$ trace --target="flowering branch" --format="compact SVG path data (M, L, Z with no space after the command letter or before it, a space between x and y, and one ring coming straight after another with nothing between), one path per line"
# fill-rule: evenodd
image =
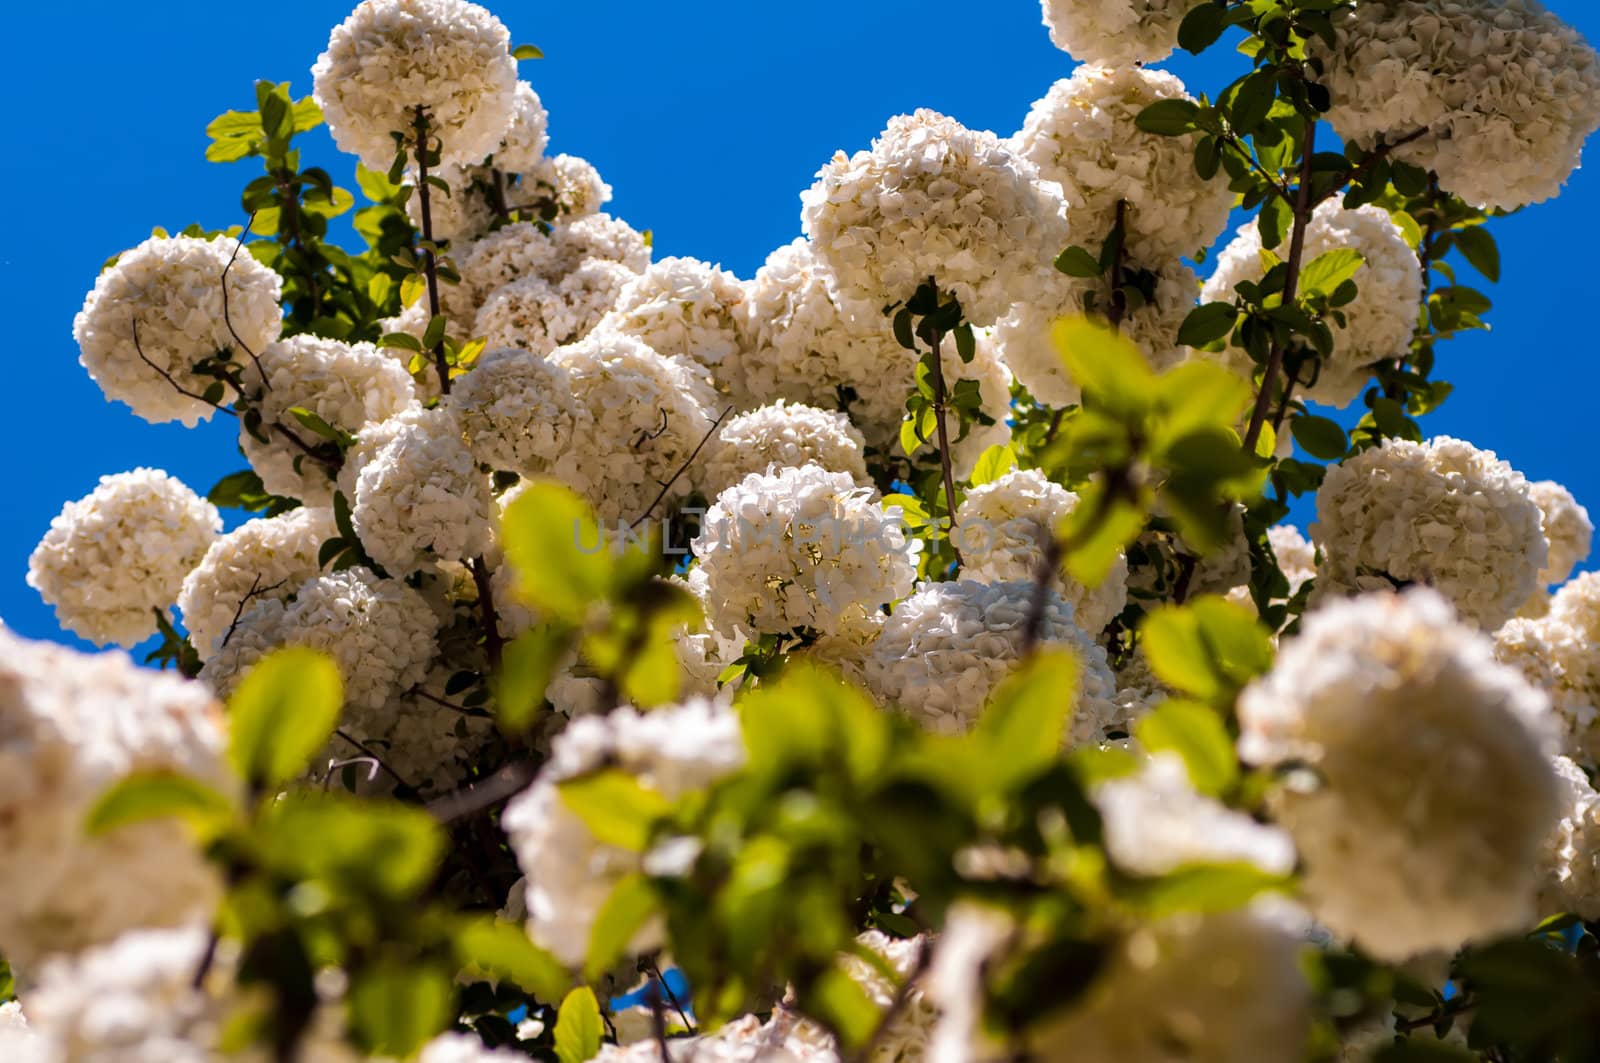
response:
M254 223L258 212L252 210L221 276L221 284L224 320L230 334L236 343L250 356L262 380L264 389L271 390L271 385L261 364L258 354L247 345L238 334L231 320L228 287L228 274L237 258L240 250L244 245L244 237Z
M932 316L938 312L938 290L936 278L930 276L928 281L933 309L927 321L929 331L928 340L932 354L931 373L935 395L932 410L934 415L943 483L949 516L952 549L958 566L962 564L961 554L954 544L956 503L951 448L947 422L948 396L943 373L941 348L942 334Z
M725 419L732 411L733 407L729 406L723 409L686 459L662 485L658 493L643 513L630 524L630 529L635 528L645 521L666 496L672 487L695 461L707 443L718 430Z
M434 237L432 223L428 166L428 120L425 107L418 105L415 109L414 129L416 134L415 157L419 173L417 182L422 231L422 262L429 302L430 322L441 314ZM451 384L444 340L442 333L432 349L442 394L449 394Z

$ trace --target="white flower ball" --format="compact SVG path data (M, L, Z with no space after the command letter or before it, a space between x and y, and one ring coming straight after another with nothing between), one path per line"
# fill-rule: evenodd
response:
M365 428L348 454L339 484L351 503L352 525L370 557L396 576L407 575L437 559L465 561L481 554L489 545L492 504L487 478L481 474L462 436L462 428L452 409L411 409L387 421Z
M1335 342L1332 354L1322 359L1313 385L1296 389L1304 399L1344 408L1360 396L1370 380L1373 364L1407 356L1418 319L1423 295L1419 261L1399 227L1383 208L1371 205L1347 210L1335 199L1318 206L1306 230L1304 261L1308 265L1327 252L1343 249L1359 251L1365 261L1352 279L1359 291L1353 301L1338 310L1346 317L1343 327L1330 317ZM1201 302L1234 302L1234 285L1244 280L1259 282L1264 275L1259 228L1253 223L1240 228L1234 240L1218 255L1216 269L1201 290ZM1222 353L1203 355L1220 361L1247 380L1258 368L1243 350L1231 346Z
M1559 782L1561 817L1556 827L1545 839L1540 861L1543 880L1537 912L1541 917L1568 911L1587 919L1600 918L1600 797L1581 768L1567 757L1559 756L1552 761Z
M417 1063L523 1063L528 1057L524 1054L508 1048L489 1048L476 1035L451 1032L447 1032L437 1036L424 1045L417 1058Z
M572 222L598 213L601 207L612 199L613 191L590 162L580 157L567 154L559 154L542 160L524 173L519 187L524 200L546 196L553 200L561 219Z
M247 391L261 413L268 442L263 442L240 425L239 445L269 492L324 506L331 503L336 473L284 438L283 432L292 433L309 448L323 444L323 439L300 423L289 411L295 407L310 411L335 428L354 435L415 405L412 379L402 364L369 343L349 344L304 333L275 343L260 352L260 372L254 364L246 367L244 378Z
M717 375L724 364L734 360L745 343L743 324L745 317L743 284L732 273L693 258L668 257L651 264L625 287L605 322L606 326L640 339L660 354L685 357Z
M1043 21L1055 46L1081 62L1124 67L1161 60L1170 55L1176 45L1179 26L1192 5L1186 0L1042 0Z
M221 710L203 685L138 667L123 653L87 655L46 643L26 641L0 630L0 887L7 900L0 912L0 949L11 962L26 970L45 954L74 951L110 940L131 927L166 926L209 916L221 893L220 880L177 819L151 819L91 838L84 828L89 811L111 786L135 772L168 770L193 777L225 793L232 792L224 756Z
M214 542L196 566L185 576L177 600L190 640L203 660L212 656L236 616L251 604L267 598L287 599L306 581L319 573L319 552L323 543L339 535L330 508L302 507L274 517L252 519Z
M1294 596L1307 580L1314 578L1316 574L1315 552L1317 548L1293 525L1277 525L1268 529L1268 538L1280 570L1288 580L1290 597Z
M220 235L210 241L186 236L156 236L121 254L113 265L101 272L73 323L73 335L80 348L80 362L110 400L124 402L139 417L154 424L177 420L190 427L213 416L212 405L180 393L175 384L194 395L204 395L216 378L191 371L195 362L229 351L233 362L243 363L279 337L281 281L276 273L239 249L237 240ZM227 314L224 310L223 274L227 271ZM234 396L226 388L217 401L228 403Z
M1318 519L1309 529L1324 558L1314 594L1317 598L1408 583L1427 583L1449 599L1463 618L1490 632L1511 617L1537 586L1537 574L1546 565L1547 547L1541 528L1541 515L1523 476L1493 454L1445 436L1423 444L1393 439L1330 467L1317 496Z
M68 630L99 645L113 643L131 647L157 631L156 615L176 601L186 573L199 563L222 529L218 509L165 471L141 468L125 473L103 476L90 495L65 505L30 556L27 581L55 611L58 622Z
M467 166L445 166L429 174L446 182L450 190L448 195L432 185L429 189L429 218L433 239L438 242L448 242L458 248L488 233L496 217L493 195L497 179L504 187L505 179L491 165L478 164ZM417 186L419 176L414 167L406 171L406 181L413 187L404 207L418 233L423 233L420 192ZM441 278L441 301L450 286ZM427 308L427 301L424 297L416 305Z
M932 276L943 294L957 297L967 320L977 326L993 325L1013 303L1029 297L1066 243L1066 225L1058 187L1039 182L1037 171L989 132L970 130L934 111L920 110L893 118L871 149L848 157L841 151L819 172L817 183L802 195L804 229L820 258L828 265L842 300L873 310L908 299Z
M1057 273L1046 282L1037 298L1018 303L995 329L995 340L1008 368L1040 404L1058 407L1081 403L1080 385L1071 377L1050 333L1057 320L1093 313L1103 320L1110 311L1109 285L1099 278L1076 278ZM1154 300L1126 311L1118 330L1140 350L1151 367L1161 373L1172 368L1190 355L1190 348L1179 346L1176 337L1185 319L1194 308L1199 283L1191 268L1175 260L1152 270Z
M1569 578L1576 567L1588 558L1592 543L1594 528L1587 511L1564 486L1553 481L1541 481L1530 483L1530 494L1541 513L1541 527L1549 546L1548 562L1538 575L1538 582L1542 585L1561 583Z
M692 469L672 480L710 431L710 390L691 362L660 356L639 340L608 331L597 331L578 343L556 349L550 360L567 371L580 415L576 422L571 455L554 474L587 498L601 521L634 520L644 515L666 483L672 485L661 502L666 507L690 493L694 482Z
M633 776L639 784L671 800L710 785L741 767L746 757L738 717L726 704L693 698L681 704L642 714L623 706L606 715L577 718L555 739L550 759L530 788L508 803L501 822L525 876L528 931L533 940L569 966L580 967L588 954L592 926L616 884L650 858L601 842L566 804L559 791L560 783L600 770L618 770ZM642 953L660 944L663 928L655 920L634 935L628 950Z
M485 299L476 316L474 334L483 337L489 347L516 347L542 356L552 353L556 348L583 339L605 318L635 274L619 263L596 259L585 262L555 284L538 275L526 276L494 290Z
M1342 140L1369 149L1426 129L1428 134L1394 150L1394 157L1438 174L1442 188L1479 207L1510 210L1554 197L1578 165L1584 140L1600 125L1600 58L1582 36L1534 0L1366 0L1354 8L1335 13L1337 44L1331 49L1314 41L1314 53L1327 65L1324 80L1334 103L1326 117Z
M552 235L560 253L563 266L569 270L586 261L596 259L619 263L635 273L641 273L650 266L652 250L648 238L623 221L602 212L583 217L555 229Z
M313 66L313 93L339 149L358 156L371 169L387 171L396 154L395 132L404 135L408 150L415 150L417 108L426 110L430 145L438 148L442 164L471 165L493 153L510 127L516 110L517 71L505 26L485 8L462 0L362 0L352 14L331 32L328 47Z
M493 156L493 168L506 173L524 174L532 171L544 161L544 152L548 144L548 115L538 94L528 82L518 81L513 93L511 122Z
M1275 820L1293 836L1304 867L1304 894L1318 922L1382 960L1398 961L1431 950L1453 951L1463 944L1520 928L1532 914L1539 845L1557 820L1557 787L1545 750L1552 737L1548 699L1494 659L1492 641L1457 620L1445 597L1420 587L1402 594L1378 593L1327 605L1307 615L1298 636L1285 643L1271 672L1246 688L1238 703L1240 756L1259 765L1305 764L1309 777L1281 788L1274 803Z
M1513 618L1495 633L1497 657L1521 671L1528 681L1550 694L1561 736L1564 753L1578 762L1592 767L1600 762L1600 652L1600 574L1583 573L1557 590L1550 600L1547 614L1537 619Z
M864 439L845 414L796 404L779 401L739 415L725 422L704 453L698 479L708 497L715 497L753 473L768 473L776 468L814 464L830 471L847 473L859 484L870 484L863 457Z
M871 623L883 606L911 592L919 542L908 539L898 506L882 507L874 490L859 485L849 474L810 465L752 474L721 493L702 519L700 534L691 546L706 580L708 619L717 630L781 634L806 630L825 635L845 633Z
M1044 558L1044 546L1079 503L1078 495L1049 480L1041 471L1017 469L992 482L970 488L955 515L956 535L966 578L990 583L1035 581ZM1127 605L1127 560L1120 553L1104 581L1097 588L1088 588L1058 572L1053 586L1071 604L1078 627L1089 634L1099 634Z
M527 477L548 475L558 463L571 456L571 446L578 412L567 372L561 366L526 350L502 348L486 351L456 382L444 404L456 415L471 454L479 464Z
M517 222L498 229L460 249L455 258L460 284L441 286L441 299L453 308L450 315L454 319L460 316L470 320L487 297L497 289L527 277L539 277L554 286L568 267L554 237L532 222Z
M867 688L883 703L894 705L928 730L944 734L965 733L977 722L996 686L1019 667L1025 658L1025 634L1035 591L1032 582L984 583L964 579L954 582L926 584L899 604L884 625L866 664ZM1099 743L1111 730L1126 730L1115 700L1116 686L1103 650L1074 623L1072 606L1051 591L1041 622L1038 644L1044 648L1066 649L1077 658L1080 668L1076 704L1069 735L1063 735L1063 744Z
M312 578L300 586L291 602L268 598L247 608L233 637L205 665L200 677L223 697L229 696L245 673L270 651L288 645L306 646L332 656L343 678L346 713L341 726L364 738L387 735L392 723L385 711L391 700L423 682L437 649L438 618L422 595L397 579L381 579L365 568L356 567Z
M1210 246L1226 227L1234 196L1225 179L1203 180L1196 172L1193 162L1196 133L1173 138L1144 132L1134 122L1143 108L1165 99L1192 100L1179 79L1169 73L1129 66L1109 68L1084 64L1070 78L1057 81L1042 100L1035 102L1021 130L1012 139L1012 148L1037 167L1042 179L1060 184L1066 203L1070 242L1096 254L1115 227L1119 203L1123 203L1127 252L1136 261L1165 264Z

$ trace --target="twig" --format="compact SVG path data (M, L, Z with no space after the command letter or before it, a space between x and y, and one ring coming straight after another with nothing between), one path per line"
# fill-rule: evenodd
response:
M358 749L364 756L373 760L404 790L414 794L418 792L416 788L401 777L375 752L365 744L341 728L334 731L335 735Z
M250 589L239 601L232 619L219 646L224 648L233 636L241 620L244 609L251 600L259 595L263 595L284 585L288 581L282 580L265 588L260 587L261 576L258 572L254 578Z
M1119 199L1116 208L1114 235L1117 240L1117 251L1112 262L1110 279L1111 291L1111 303L1107 321L1113 329L1119 331L1127 313L1127 300L1123 290L1123 278L1126 262L1126 213L1128 204L1125 199Z
M653 961L647 961L647 973L652 976L681 1020L686 1030L695 1031L695 1025L689 1018L684 1008L667 983L657 963Z
M229 260L222 273L221 283L225 324L234 340L252 359L266 389L270 391L271 386L263 369L258 355L244 342L235 329L231 320L227 280L229 272L244 244L244 237L249 231L257 215L257 211L251 211L245 227L241 233Z
M693 463L707 443L717 431L724 420L732 411L733 406L724 409L713 422L691 453L666 482L661 485L661 489L643 513L630 524L630 530L647 520L656 507L664 499L671 488Z
M660 437L667 429L669 425L669 416L666 408L657 408L662 420L660 426L653 430L640 429L637 438L630 443L630 449L636 450L643 446L645 442L651 441Z
M952 549L957 566L963 565L960 549L955 546L956 521L955 516L956 506L952 459L946 415L947 395L942 366L941 342L943 338L937 328L931 328L930 346L932 353L932 373L935 392L934 411L942 474L950 525L949 531ZM939 308L938 291L936 278L930 276L928 283L932 291L933 314L937 314Z
M1051 531L1035 573L1023 635L1022 652L1025 657L1035 649L1042 635L1043 621L1051 589L1064 556L1063 545L1055 533Z
M139 337L138 322L136 316L132 321L132 335L136 352L142 361L159 374L180 394L209 406L216 410L237 418L237 412L185 387L176 380L169 371L158 366L143 352Z
M509 798L524 788L533 778L536 772L535 766L527 761L516 761L503 767L488 777L467 784L450 794L430 802L425 808L438 822L445 823L472 814Z
M651 1010L652 1028L653 1035L658 1047L661 1063L673 1063L671 1052L666 1037L666 1027L662 997L655 984L648 987L646 995Z
M427 163L428 151L428 119L423 105L416 105L414 125L416 134L415 156L419 171L418 188L423 241L423 266L429 302L430 322L441 314L434 244ZM442 395L448 395L451 387L448 361L442 335L433 350Z
M1380 142L1367 157L1350 172L1346 183L1357 181L1397 149L1421 138L1430 132L1430 128L1424 127L1413 131L1390 143ZM1336 186L1319 197L1318 203L1330 198L1338 192L1341 186Z
M334 773L342 768L355 765L363 765L369 768L367 781L371 782L376 776L381 768L381 764L375 757L361 756L342 760L333 761L328 764L325 777L323 783L324 793L330 788Z
M485 647L489 665L493 670L499 667L503 646L503 640L499 630L490 574L483 557L479 555L472 559L471 569L478 596L478 601L484 629Z
M413 696L422 698L439 706L466 716L475 716L475 712L428 693L418 684L409 689L404 696Z
M1292 208L1293 202L1281 181L1265 170L1251 152L1246 149L1235 133L1228 132L1222 135L1221 142L1235 151L1257 174L1269 187L1274 194Z

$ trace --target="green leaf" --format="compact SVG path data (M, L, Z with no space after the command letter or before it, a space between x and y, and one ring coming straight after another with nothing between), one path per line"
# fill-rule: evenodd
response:
M1348 438L1343 428L1330 419L1311 415L1299 415L1291 423L1291 431L1295 440L1307 453L1320 460L1335 461L1344 457L1349 448Z
M1281 245L1292 223L1293 213L1289 205L1280 196L1270 194L1263 204L1258 219L1258 228L1264 249L1272 249Z
M1102 272L1097 256L1080 246L1074 245L1062 251L1055 261L1055 268L1062 273L1072 277L1085 278L1095 278L1100 276Z
M1199 348L1203 348L1226 337L1232 332L1239 312L1233 303L1213 302L1202 305L1189 313L1180 327L1177 338L1178 344Z
M1216 42L1228 24L1226 9L1208 0L1189 11L1180 24L1177 43L1185 50L1197 55Z
M660 898L644 874L634 873L624 877L615 886L597 915L592 928L584 972L586 980L597 981L623 958L630 942L660 906Z
M775 682L762 684L737 703L751 774L779 778L799 764L813 769L820 764L842 764L853 781L864 786L880 777L891 744L891 721L872 701L837 675L802 661L788 664Z
M1174 136L1190 132L1197 128L1196 122L1200 109L1194 102L1183 99L1165 99L1152 104L1142 110L1136 118L1136 125L1139 130L1159 135Z
M512 52L513 58L519 60L535 60L544 58L544 53L537 47L530 44L523 44L515 47Z
M1072 379L1077 382L1087 399L1124 417L1147 409L1156 378L1140 350L1117 331L1090 318L1081 316L1060 319L1052 326L1052 339Z
M386 333L379 339L379 346L387 348L396 348L408 350L414 352L420 352L424 349L420 340L411 334L402 332Z
M1359 252L1349 248L1340 248L1323 253L1303 267L1300 276L1301 291L1305 294L1330 294L1357 274L1365 260Z
M519 594L527 603L553 616L581 622L595 604L605 599L610 592L614 558L587 503L571 489L554 481L530 480L502 517L502 545L517 574Z
M1255 132L1264 120L1271 109L1276 95L1277 72L1269 67L1254 71L1243 79L1231 97L1230 124L1237 133L1248 135Z
M1099 484L1092 484L1080 494L1080 502L1057 530L1058 536L1075 546L1066 553L1064 564L1069 574L1084 586L1097 587L1106 579L1117 558L1143 530L1146 516L1142 509L1119 497L1108 501L1105 515L1096 521L1093 514L1103 490Z
M580 986L569 993L561 1003L554 1032L555 1051L558 1063L584 1063L598 1054L603 1038L603 1023L597 1000L592 990L586 986Z
M1483 226L1472 226L1454 231L1453 238L1456 246L1471 265L1490 282L1498 282L1500 278L1500 258L1495 238Z
M1131 889L1129 898L1147 919L1157 919L1177 913L1200 913L1230 911L1241 908L1258 895L1270 892L1287 892L1293 883L1290 879L1264 870L1252 863L1236 863L1192 865L1156 879L1139 881Z
M454 941L458 960L462 965L494 977L507 979L542 1000L555 1001L567 991L572 979L561 963L530 940L522 926L502 921L487 915L467 916L455 932Z
M370 967L355 978L350 997L350 1018L357 1035L374 1053L399 1059L408 1058L449 1024L453 1010L454 988L449 973L437 966L411 963L396 963Z
M1153 671L1164 681L1178 690L1212 704L1226 704L1241 686L1271 667L1272 649L1270 638L1249 609L1214 596L1203 596L1183 606L1164 605L1148 613L1141 628L1142 646Z
M244 780L259 787L278 786L305 772L313 755L328 742L338 723L343 702L342 681L337 667L329 656L308 648L291 646L266 655L245 676L228 702L230 763Z
M85 829L92 836L102 835L128 824L161 818L178 818L193 826L205 837L232 818L234 805L228 797L195 778L170 771L159 770L133 774L117 781L99 797L89 812Z
M1008 444L996 444L985 449L976 463L969 482L973 487L990 483L998 480L1017 467L1017 456L1013 448Z
M633 852L642 852L648 844L654 822L671 810L671 803L659 793L643 786L632 776L620 770L607 769L577 777L557 784L562 803L583 822L600 842Z
M1218 795L1228 792L1238 780L1238 769L1233 743L1218 713L1206 705L1178 698L1168 698L1138 722L1135 731L1140 746L1151 753L1170 752L1180 757L1186 766L1191 783L1199 793Z
M1001 793L1034 777L1059 759L1068 725L1076 701L1079 667L1075 655L1069 651L1038 652L998 685L973 732L978 741L987 747L988 776L984 782Z
M441 825L421 807L392 800L374 800L317 791L295 791L268 806L258 835L263 863L291 877L321 880L333 889L351 893L370 904L372 896L407 902L431 882L447 844Z
M515 638L503 648L500 670L493 679L496 720L502 732L513 735L525 732L544 702L545 692L570 648L575 634L572 628L562 624L551 624L530 630Z

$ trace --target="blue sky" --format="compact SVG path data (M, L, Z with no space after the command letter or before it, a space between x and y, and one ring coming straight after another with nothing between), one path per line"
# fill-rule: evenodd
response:
M100 475L146 465L165 468L201 491L242 464L225 418L198 430L148 425L106 401L78 364L70 323L104 258L145 238L154 224L176 230L194 220L215 228L243 221L237 195L256 163L205 163L205 124L224 109L252 106L254 79L290 80L297 95L310 91L309 69L352 0L297 0L269 15L257 7L185 0L144 6L90 1L69 6L23 5L10 14L13 103L5 117L13 162L0 175L7 238L0 248L0 309L10 332L10 408L0 432L16 480L0 510L0 619L27 636L65 638L24 580L29 553L63 503L90 492ZM695 255L748 277L771 250L799 234L799 194L834 150L864 148L889 116L926 105L1005 136L1073 61L1050 45L1034 0L867 0L774 4L735 0L603 0L579 6L512 2L491 5L519 42L538 44L549 58L521 64L551 113L552 148L592 159L617 191L609 210L654 233L658 254ZM1585 317L1595 299L1587 256L1600 229L1600 144L1592 167L1575 174L1562 198L1497 223L1505 277L1495 290L1494 331L1443 347L1438 374L1458 385L1455 397L1424 426L1495 450L1532 478L1561 480L1600 514L1600 477L1589 396L1600 392L1600 368ZM1196 92L1221 88L1243 61L1220 47L1200 61L1182 55L1166 64ZM1547 6L1600 42L1600 9L1589 0L1547 0ZM319 133L313 151L348 188L354 164Z

